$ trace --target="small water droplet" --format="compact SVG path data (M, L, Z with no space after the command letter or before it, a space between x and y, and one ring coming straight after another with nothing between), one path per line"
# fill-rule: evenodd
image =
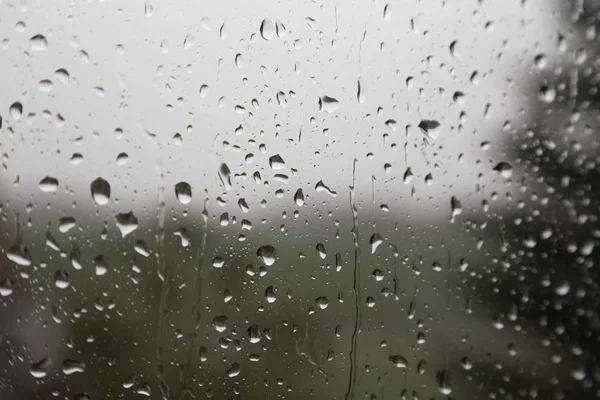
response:
M498 173L504 178L508 179L511 178L513 169L511 165L509 163L505 162L500 162L492 169Z

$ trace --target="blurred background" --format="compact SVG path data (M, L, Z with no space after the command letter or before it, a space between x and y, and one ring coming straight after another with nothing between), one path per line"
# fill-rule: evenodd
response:
M62 2L0 0L0 154L0 399L360 399L600 399L598 262L600 187L599 1L579 0L304 2L191 2L160 0Z

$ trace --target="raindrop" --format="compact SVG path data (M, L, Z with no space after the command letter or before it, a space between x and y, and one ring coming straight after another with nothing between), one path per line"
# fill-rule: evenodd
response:
M14 282L9 279L6 279L0 282L0 296L4 297L12 295L13 292Z
M54 277L55 286L60 289L66 289L69 285L69 277L68 275L65 271L61 270L57 270Z
M315 302L319 308L323 310L327 308L329 304L328 298L324 296L319 296L315 301Z
M432 120L421 120L421 121L418 126L426 135L434 139L438 137L439 135L440 124L438 121Z
M6 253L8 259L13 262L21 266L31 266L32 259L27 248L19 240L15 243L14 243Z
M543 85L540 88L538 95L539 99L543 102L548 104L553 102L555 100L556 96L556 92L553 86Z
M340 108L340 105L337 99L326 95L319 98L319 110L324 112L331 113L335 112L336 110Z
M277 155L271 156L269 159L269 166L274 170L280 170L285 168L285 163L281 156L278 153Z
M67 359L63 361L62 366L62 372L66 375L70 375L74 373L80 373L84 372L86 367L85 363L80 361Z
M44 35L39 34L37 34L32 37L29 40L32 50L37 51L42 51L47 50L48 45L47 40Z
M18 102L14 102L9 108L9 113L13 120L18 121L22 118L23 111L23 107L22 103Z
M92 182L90 186L91 190L92 197L97 205L106 205L110 200L111 191L110 184L102 178L98 177L97 179Z
M264 19L261 23L260 28L260 33L263 39L268 41L269 40L273 39L273 38L275 34L275 25L272 21L268 19Z
M181 204L185 205L190 203L192 199L192 190L190 185L186 182L180 182L175 185L175 191L176 197Z
M329 194L333 197L337 197L337 193L331 190L328 186L324 184L322 180L321 180L315 185L315 189L317 192L324 191Z
M53 362L51 358L44 358L39 361L32 364L30 368L30 372L32 376L39 379L47 376L50 371L53 367Z
M301 207L302 206L303 206L305 201L304 196L302 189L298 189L294 195L294 200L297 206Z
M210 90L208 85L201 85L199 91L200 96L203 98L207 96Z
M257 251L257 255L260 260L266 265L269 266L273 265L276 259L276 251L274 247L270 245L264 245L266 246L261 246Z
M498 173L504 178L509 179L507 178L511 178L513 169L512 170L512 166L509 163L505 162L500 162L492 169Z
M239 375L240 373L240 364L238 363L233 363L227 372L228 377L235 377Z
M369 242L371 246L371 254L375 254L376 251L380 244L381 245L383 243L383 239L382 238L378 233L374 233L370 238Z
M389 361L397 368L406 368L408 363L406 359L406 358L401 355L391 355L393 356L389 356Z
M214 317L212 322L213 326L217 332L222 332L226 330L227 328L227 322L228 318L226 316L222 315Z
M268 286L266 290L265 291L265 297L268 303L274 303L276 300L276 295L273 286Z
M126 213L121 213L116 216L116 224L123 238L137 229L139 225L138 219L135 216L131 210L130 212Z
M444 395L449 395L453 392L452 391L450 376L449 372L445 370L442 370L437 372L436 376L436 380L439 392Z
M116 162L117 160L117 165L121 166L125 165L128 161L129 157L127 153L122 152L117 155L117 157Z
M326 251L325 247L322 243L318 243L316 246L316 248L317 252L321 259L325 259L326 257Z
M102 276L106 274L108 270L108 263L105 259L103 255L99 255L94 258L93 263L95 268L95 272L97 276Z
M41 191L47 193L52 193L57 191L59 182L58 179L54 178L55 177L46 176L39 182L38 186Z

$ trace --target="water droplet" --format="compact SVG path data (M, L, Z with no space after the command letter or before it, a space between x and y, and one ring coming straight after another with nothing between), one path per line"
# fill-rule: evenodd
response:
M509 179L507 178L511 178L513 169L511 165L509 163L505 162L500 162L492 169L498 173L504 178Z
M280 170L285 168L285 163L281 156L278 153L277 155L271 156L269 159L269 166L274 170Z
M102 276L106 274L108 270L108 263L106 259L105 259L103 255L99 255L94 258L93 263L95 268L95 272L97 276Z
M129 157L127 153L126 153L123 152L118 154L116 159L117 165L122 166L126 164L127 164Z
M421 120L421 121L418 126L425 134L433 139L435 139L439 136L440 130L440 124L438 121L432 120Z
M454 222L456 216L462 214L462 206L460 201L454 196L452 196L451 201L451 215L450 222Z
M240 364L238 363L233 363L227 372L228 377L235 377L239 375L240 373Z
M263 39L268 41L269 40L273 39L273 38L275 34L275 25L272 21L268 19L264 19L261 23L260 28L260 33Z
M42 51L47 50L48 45L47 40L44 35L39 34L35 35L29 39L30 44L33 51Z
M315 189L317 192L324 191L329 194L333 197L337 197L337 193L333 191L326 185L324 183L321 179L315 186Z
M99 177L93 181L90 186L91 190L92 197L97 205L106 205L110 200L111 190L110 183Z
M371 246L371 253L374 254L379 246L380 245L383 243L383 239L382 238L378 233L374 233L370 238L369 242Z
M122 213L118 214L115 218L116 220L116 224L123 238L134 231L138 228L139 224L138 220L131 211L127 213Z
M410 167L408 167L405 172L403 176L403 182L406 184L411 184L409 183L413 180L414 176Z
M200 96L203 98L207 96L210 90L208 85L201 85L199 91Z
M85 371L86 367L85 363L80 361L67 359L63 361L62 366L62 372L66 375L70 375L74 373L81 373Z
M555 100L556 96L556 91L553 86L543 85L540 88L538 95L539 99L543 102L548 104L553 102Z
M66 85L70 84L69 83L70 76L67 70L60 68L61 69L57 69L54 74L57 79L62 83Z
M144 240L137 240L134 245L134 250L139 254L145 257L149 257L151 253L147 244Z
M455 102L460 106L464 105L465 101L465 95L464 93L460 91L456 91L453 96L453 101Z
M472 361L467 357L463 357L461 360L461 365L464 370L471 370L473 366Z
M328 298L324 296L319 296L315 301L315 302L319 308L323 310L327 308L329 304Z
M326 95L319 98L319 110L324 112L331 113L335 112L341 106L337 99Z
M393 356L389 356L389 361L397 368L406 368L408 363L406 359L406 358L401 355L391 355Z
M436 380L438 387L439 392L444 395L449 395L453 392L452 391L450 376L449 372L445 370L442 370L437 372L436 376Z
M147 17L151 17L153 14L154 10L152 4L147 0L145 4L145 16Z
M76 226L76 222L75 218L71 217L63 217L59 219L59 224L58 228L61 233L66 233L68 232Z
M538 54L534 59L535 67L540 70L545 69L548 63L546 56L543 54Z
M384 7L383 16L385 20L389 20L389 19L391 15L391 6L390 4L386 4Z
M317 252L321 259L325 259L326 257L326 251L325 247L322 243L318 243L316 246L316 248Z
M6 279L0 282L0 296L2 297L6 297L12 295L13 292L14 282L9 279Z
M23 107L22 103L18 102L14 102L9 108L9 113L12 119L16 121L19 121L22 117L23 111Z
M9 260L21 266L30 266L32 261L31 257L27 248L20 241L16 241L6 253Z
M212 322L213 326L217 332L224 332L227 328L227 322L228 318L226 316L223 315L214 317Z
M265 291L265 297L268 303L274 303L276 300L276 295L273 286L268 286L266 290Z
M294 200L297 206L301 207L302 206L303 206L305 201L304 196L302 189L298 189L294 195Z
M266 246L261 246L257 251L257 255L260 260L266 265L269 266L273 265L276 259L276 251L274 247L270 245L264 245Z
M130 388L135 384L137 377L136 375L131 375L125 379L122 383L123 388L129 389Z
M261 334L259 329L257 325L253 325L248 328L248 334L250 343L256 343L260 342L261 338Z
M215 268L221 268L223 267L225 262L223 258L221 257L214 257L212 262L212 266Z
M67 273L63 270L57 270L54 277L55 286L60 289L66 289L69 285L69 277Z
M30 368L30 372L32 376L39 379L46 377L51 370L53 368L54 364L51 358L44 358L39 361L32 364Z
M40 80L38 84L38 87L40 91L45 93L49 92L53 90L53 84L51 80L45 79L44 80Z
M175 191L176 197L181 204L186 205L190 203L192 199L192 189L190 185L186 182L180 182L175 185Z
M57 178L46 176L39 182L38 186L41 191L47 193L52 193L57 191L59 182Z

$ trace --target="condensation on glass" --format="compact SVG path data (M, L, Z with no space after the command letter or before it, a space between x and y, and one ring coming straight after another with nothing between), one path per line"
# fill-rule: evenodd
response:
M581 0L289 2L78 1L4 0L0 2L0 234L0 398L5 399L418 399L600 399L598 258L600 190L599 3Z

